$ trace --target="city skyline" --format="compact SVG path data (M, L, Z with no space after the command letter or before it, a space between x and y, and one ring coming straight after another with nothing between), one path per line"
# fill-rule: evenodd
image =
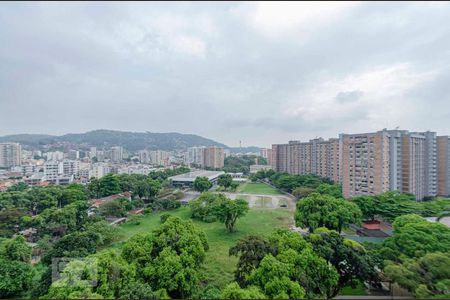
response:
M420 132L431 129L448 135L450 56L449 28L444 26L450 11L449 2L373 3L346 2L342 3L240 3L236 2L208 3L119 3L5 3L0 10L0 59L3 67L0 73L0 135L23 133L61 134L71 132L83 132L98 128L129 131L174 132L191 133L216 139L230 146L253 145L263 147L300 137L306 139L335 136L342 132L369 132L383 128L405 128Z

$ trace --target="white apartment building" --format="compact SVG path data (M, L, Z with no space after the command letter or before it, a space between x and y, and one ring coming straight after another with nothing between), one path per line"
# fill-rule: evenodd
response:
M122 161L123 157L123 147L119 146L114 146L116 147L111 147L111 155L110 157L112 162L118 162Z
M17 166L20 166L22 163L22 148L20 144L16 143L0 143L0 168L9 168Z
M202 146L203 147L192 147L188 148L187 155L187 163L192 164L203 165L204 161L204 152L206 147Z
M64 153L60 151L56 151L52 152L48 152L44 153L44 157L45 156L47 161L62 161L64 158Z
M110 169L107 164L103 163L96 163L94 164L93 164L91 169L89 173L89 178L93 178L94 177L98 179L106 175L110 172Z
M153 151L149 151L149 158L150 164L158 166L166 166L170 165L169 156L170 158L170 153L165 151L160 150L157 150Z
M63 174L63 165L62 163L57 161L52 160L50 161L46 161L44 165L44 174L46 179L49 180L56 180L59 176Z
M150 158L149 151L147 150L141 150L138 152L139 160L140 162L144 164L149 164L150 162Z
M76 160L65 160L62 162L63 168L63 174L66 175L71 175L78 176L80 168L80 162Z

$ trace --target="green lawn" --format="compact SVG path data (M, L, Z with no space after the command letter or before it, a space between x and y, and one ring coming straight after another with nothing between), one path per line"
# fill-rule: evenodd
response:
M281 193L279 192L274 188L266 184L262 183L254 183L249 182L245 183L239 187L238 192L246 193L259 194L276 195L280 195Z
M367 289L366 288L362 282L358 282L355 288L352 288L352 287L348 285L343 288L339 294L340 295L368 295Z
M233 280L233 274L237 260L237 258L228 256L229 248L235 244L238 239L249 234L257 234L265 236L269 235L274 229L288 226L293 223L293 219L292 212L282 209L255 209L250 210L248 214L237 222L236 228L236 232L231 233L227 232L224 225L220 222L206 223L198 221L193 222L203 230L207 235L210 248L207 253L203 268L205 279L202 281L222 288L229 282ZM139 225L124 224L119 227L119 241L111 246L119 249L125 240L138 233L145 233L150 232L160 224L160 213L143 216ZM174 211L166 212L184 219L189 219L190 213L189 208L183 207Z

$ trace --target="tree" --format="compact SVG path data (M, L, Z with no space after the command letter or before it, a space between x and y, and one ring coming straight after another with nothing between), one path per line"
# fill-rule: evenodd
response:
M310 194L314 192L315 190L313 188L303 187L296 187L292 192L293 195L298 199L300 199L306 197Z
M9 192L19 191L20 192L26 191L28 189L28 185L27 184L23 182L20 182L14 185L9 187L6 191Z
M167 292L163 289L157 290L159 291L154 291L149 284L138 281L134 281L129 283L125 286L119 291L119 297L117 298L124 299L169 299Z
M199 176L194 180L193 186L195 190L200 192L204 192L208 190L212 187L212 183L209 181L207 177L203 177Z
M29 263L31 259L32 248L27 244L25 238L22 236L17 236L17 237L7 241L5 244L4 253L1 253L4 258L13 261L18 261L26 263Z
M238 256L238 261L235 273L235 280L242 286L246 286L248 282L248 278L254 269L258 268L261 261L267 254L272 253L274 254L275 250L273 246L267 241L263 237L251 235L240 239L235 246L231 247L229 251L229 255Z
M307 241L311 243L313 247L314 253L326 260L330 264L335 267L339 276L338 284L329 290L327 294L327 298L335 297L339 292L341 288L349 283L353 284L355 279L376 283L379 281L375 267L375 263L367 253L363 246L356 242L345 239L335 231L322 228L316 230L314 233L307 236Z
M292 249L285 251L277 256L277 259L284 263L294 265L292 276L291 274L291 279L299 283L304 288L308 298L315 298L318 296L321 298L331 298L331 296L338 285L338 274L335 268L322 258L316 255L312 249L308 247L299 252Z
M197 289L200 278L199 270L205 257L205 252L208 248L208 244L204 233L196 228L190 220L184 222L181 218L171 216L150 234L143 234L132 237L124 246L122 255L127 262L136 266L138 278L137 279L150 284L151 288L155 290L165 289L171 298L185 298L191 296Z
M108 222L104 220L102 220L95 222L86 224L84 229L88 232L94 232L99 234L100 238L99 245L106 245L110 243L116 239L117 238L118 228L114 226L111 226Z
M102 295L105 298L117 298L123 288L127 287L129 283L133 282L136 275L135 272L136 270L131 266L118 254L113 250L106 251L103 251L90 257L95 261L97 274L96 275L97 280L95 289L95 293Z
M46 253L42 259L42 262L48 266L52 262L52 258L65 257L83 257L96 252L97 248L100 244L102 240L101 234L94 232L89 231L81 232L77 231L75 232L64 236L56 242L51 250Z
M260 287L264 294L273 299L300 299L305 297L305 290L296 282L291 280L290 277L292 276L293 270L292 266L279 261L275 257L268 253L261 262L259 267L250 275L250 283L259 287Z
M19 296L30 288L32 280L33 275L33 271L31 267L27 264L19 261L13 261L6 259L0 258L0 298L11 298L17 296Z
M214 207L217 202L222 202L227 200L226 195L209 192L204 192L196 199L189 202L189 206L191 213L191 218L201 220L205 222L213 222L217 220L217 218L214 214Z
M101 197L104 197L120 193L121 189L119 184L119 180L117 176L113 174L110 173L103 177L99 180L100 184L100 193Z
M367 220L371 220L373 221L378 213L378 204L375 197L371 196L358 196L351 199L349 200L351 201L357 205L360 209L361 210L363 219Z
M397 260L401 260L400 254L410 258L423 256L427 253L436 252L447 252L450 247L450 230L446 225L439 223L430 223L420 216L412 214L413 215L405 215L396 218L393 224L394 231L392 236L388 238L383 242L383 246L392 250L396 255Z
M101 214L107 217L125 217L127 213L127 208L130 208L126 206L127 201L129 205L129 200L125 198L120 198L106 203L100 206L99 210Z
M436 253L429 253L418 259L407 259L401 264L389 262L384 269L384 273L392 280L416 295L417 298L429 298L438 296L440 298L448 298L450 295L450 253L434 252Z
M361 212L356 204L342 199L337 199L329 195L322 195L317 193L313 193L301 201L297 202L297 208L295 216L296 226L307 227L311 233L317 228L324 227L340 231L344 228L348 227L349 224L354 223L359 223L361 218Z
M226 188L230 187L233 181L233 180L230 174L223 174L218 177L218 185L223 186L225 188Z
M63 188L62 194L58 201L59 203L59 207L61 207L74 202L81 201L87 201L87 197L81 186L76 185L72 185L68 187L64 189Z
M0 236L6 237L10 237L19 230L23 217L27 215L26 210L21 208L11 208L7 209L0 210Z
M93 292L93 285L90 280L95 280L96 275L95 270L95 261L90 259L88 260L76 260L70 261L59 275L59 279L52 282L45 297L45 298L50 299L102 299L106 297Z
M342 186L340 185L334 184L322 183L317 187L315 191L318 193L323 194L330 195L336 198L343 198L342 191Z
M249 208L248 202L242 199L231 200L227 198L223 200L214 203L213 209L213 213L220 221L224 223L229 232L233 232L237 219L243 217L248 212Z
M259 288L254 286L250 286L246 288L242 288L235 282L228 284L223 290L221 296L222 299L265 299L268 297L262 293Z
M93 177L95 178L91 178L89 183L88 186L88 191L90 192L91 196L91 198L101 198L101 186L100 182L97 178Z

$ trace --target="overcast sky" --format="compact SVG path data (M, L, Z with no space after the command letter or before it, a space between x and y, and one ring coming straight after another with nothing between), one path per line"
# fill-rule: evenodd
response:
M430 3L335 3L238 3L231 2L209 3L137 3L0 3L0 135L23 133L39 133L58 134L83 132L95 129L111 129L129 131L174 132L199 134L236 147L241 139L243 146L255 145L264 147L294 139L305 140L319 136L326 138L337 137L338 133L358 133L398 127L411 130L433 130L443 135L450 134L450 2Z

